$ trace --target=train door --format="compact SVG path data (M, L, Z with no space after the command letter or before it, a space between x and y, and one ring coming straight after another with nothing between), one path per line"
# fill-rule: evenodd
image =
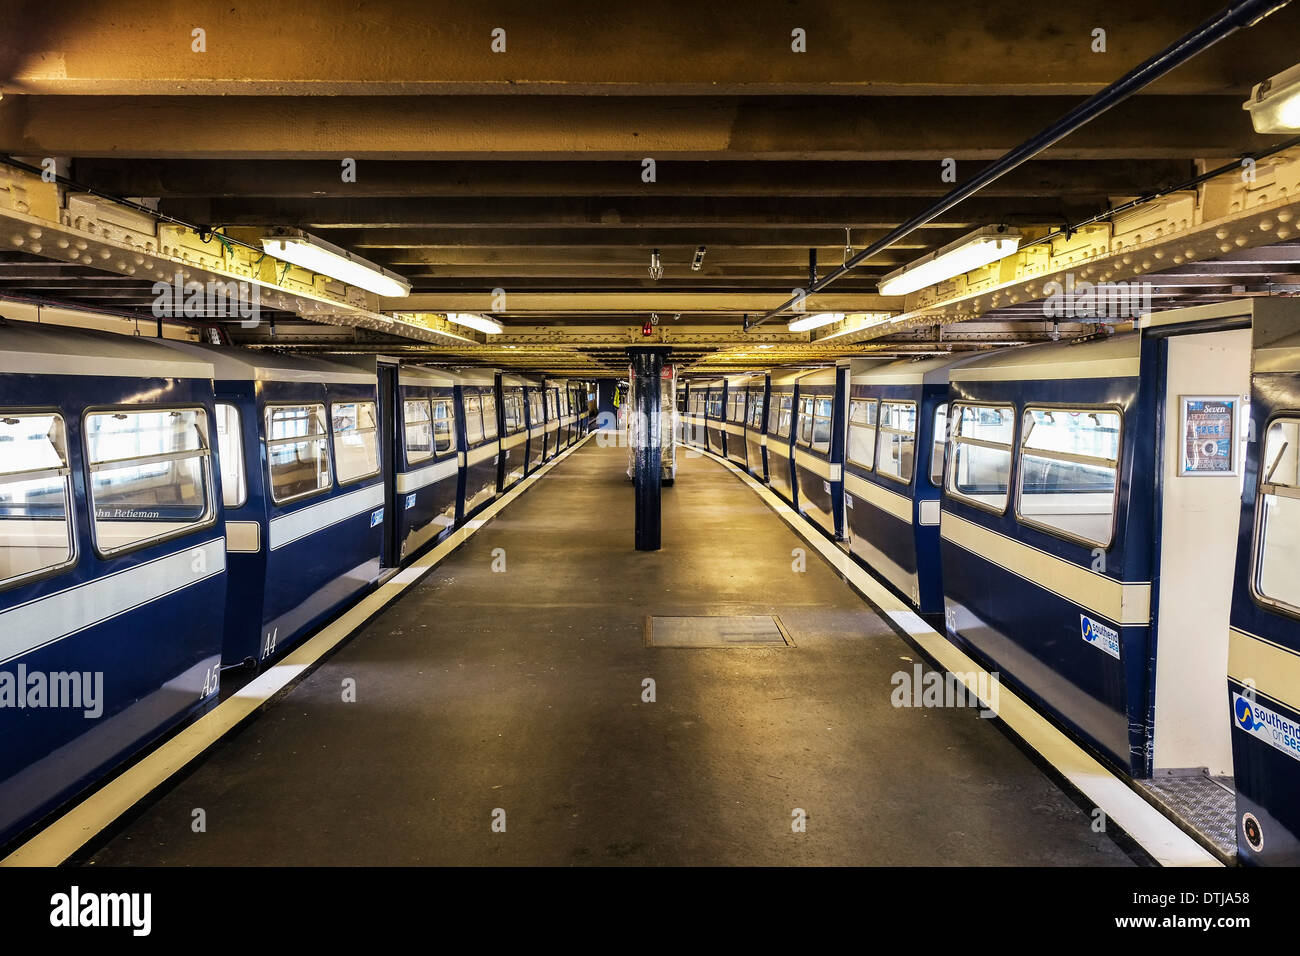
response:
M398 366L380 361L377 366L379 438L381 467L384 477L384 513L381 568L397 568L401 561L399 533L396 526L398 514L396 484L395 449L397 413L396 404L398 392Z
M1229 620L1243 484L1246 410L1250 389L1251 331L1247 328L1170 335L1158 344L1163 350L1163 390L1161 414L1156 573L1153 581L1155 657L1153 768L1156 777L1205 771L1212 777L1231 777L1230 723L1224 717L1224 690L1227 672Z

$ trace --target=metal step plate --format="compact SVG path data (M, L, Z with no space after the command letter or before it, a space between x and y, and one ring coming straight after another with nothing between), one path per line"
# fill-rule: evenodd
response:
M649 647L707 648L730 648L794 646L794 642L777 617L770 615L750 616L647 616L645 644Z
M1210 777L1203 772L1157 772L1151 780L1136 781L1169 811L1217 847L1222 857L1235 861L1237 849L1235 792L1230 778L1222 779Z

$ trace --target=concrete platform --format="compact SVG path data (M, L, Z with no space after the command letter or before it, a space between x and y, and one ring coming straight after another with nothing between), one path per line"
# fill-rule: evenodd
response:
M114 833L89 859L93 865L620 864L1129 865L1129 858L1001 732L972 709L895 709L890 702L894 672L911 671L916 654L813 552L803 573L791 569L800 539L736 478L708 459L681 458L676 486L664 490L664 549L651 555L633 552L632 491L623 474L627 452L588 442L293 689L215 749L191 773ZM778 615L796 647L658 648L644 646L647 615ZM641 701L646 677L655 680L656 703ZM796 808L807 814L806 833L791 831ZM191 830L196 808L206 813L206 833ZM505 810L506 832L491 828L497 808ZM356 703L343 701L346 680L356 682Z

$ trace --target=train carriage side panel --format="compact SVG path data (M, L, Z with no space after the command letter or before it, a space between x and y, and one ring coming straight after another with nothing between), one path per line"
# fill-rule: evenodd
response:
M527 467L527 451L528 433L527 420L524 408L526 379L511 375L499 375L497 399L501 440L501 449L499 471L499 488L503 491L512 487L523 478Z
M0 844L10 839L166 731L216 700L227 580L220 478L214 458L216 430L211 364L149 340L13 322L0 328L0 581L0 690L7 698L0 720Z
M735 376L727 379L727 394L722 425L726 433L726 457L742 468L748 470L749 461L745 433L746 414L748 410L749 389L755 376Z
M526 474L532 474L544 463L546 454L545 443L546 426L545 415L545 400L544 391L540 384L530 384L525 387L526 411L528 429Z
M775 493L794 507L798 502L797 486L794 475L793 452L796 429L796 415L798 391L798 373L774 372L770 376L767 434L768 483Z
M830 368L802 375L798 380L798 397L794 426L793 466L798 488L797 499L799 511L831 537L840 537L843 501L842 467L837 457L842 455L842 429L836 427L842 404L838 399L840 370Z
M949 415L953 416L941 518L942 572L948 633L1113 761L1135 775L1145 774L1149 755L1151 499L1147 480L1135 488L1134 479L1153 474L1155 401L1138 393L1144 346L1136 332L1084 344L1055 343L1000 352L951 371ZM1117 470L1077 465L1049 449L1073 428L1118 458ZM1027 426L1032 419L1047 450L1022 451Z
M459 429L454 376L444 372L410 366L400 369L398 383L400 398L395 484L396 511L395 522L401 557L405 561L455 528L459 498Z
M768 375L764 373L753 377L746 388L746 404L743 430L746 453L746 465L748 472L761 482L767 482L767 431Z
M485 370L461 370L457 375L457 390L461 448L459 455L461 470L461 519L468 519L497 497L500 446L495 381L495 373Z

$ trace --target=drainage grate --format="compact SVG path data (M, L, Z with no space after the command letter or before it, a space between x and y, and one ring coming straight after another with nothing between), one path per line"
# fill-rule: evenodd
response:
M1223 782L1204 773L1161 773L1157 770L1157 775L1148 780L1137 781L1151 796L1177 817L1216 846L1222 854L1235 859L1237 850L1235 793L1228 778Z
M645 642L648 647L700 648L794 646L794 642L777 617L759 616L647 616Z

